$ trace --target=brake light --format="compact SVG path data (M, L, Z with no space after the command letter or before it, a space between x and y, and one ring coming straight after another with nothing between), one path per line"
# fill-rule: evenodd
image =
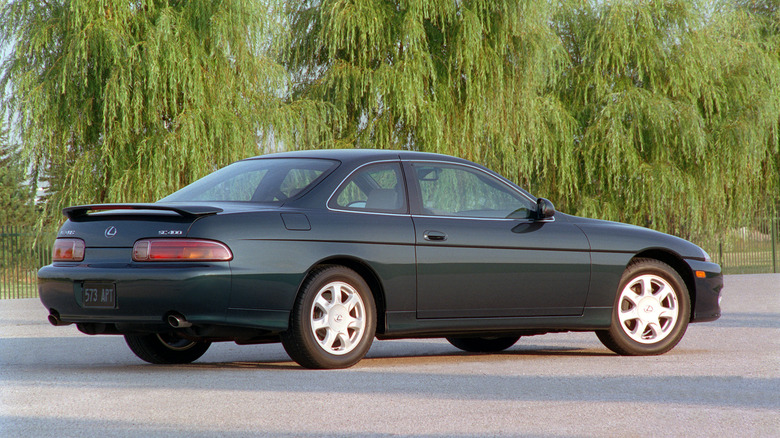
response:
M83 261L85 250L85 243L82 239L72 238L57 238L53 244L52 259L55 262L65 261L70 262L76 262Z
M135 261L227 261L232 260L233 256L229 248L222 243L208 240L190 239L144 239L136 242L133 248L132 259Z

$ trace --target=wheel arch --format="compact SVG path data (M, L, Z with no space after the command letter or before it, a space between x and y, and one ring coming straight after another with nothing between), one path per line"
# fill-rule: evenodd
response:
M333 265L343 266L352 270L362 277L369 287L375 302L377 322L376 329L376 333L380 334L385 332L386 320L385 312L386 307L384 289L378 275L369 264L357 258L346 256L334 256L319 261L310 267L298 288L297 294L301 294L301 289L307 278L316 270L324 266Z
M640 258L653 259L660 261L668 265L678 273L685 283L688 293L690 301L690 317L693 318L696 302L695 284L693 272L688 264L677 254L661 249L649 249L636 254L631 260L629 264L635 260Z

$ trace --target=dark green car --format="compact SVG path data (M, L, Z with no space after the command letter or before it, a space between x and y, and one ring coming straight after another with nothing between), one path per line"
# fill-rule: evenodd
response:
M488 169L459 158L427 153L368 150L330 150L274 154L236 162L153 204L113 204L70 207L55 244L53 263L39 270L39 291L53 325L75 324L82 333L123 335L135 355L150 363L187 363L198 359L215 340L249 344L281 341L289 355L305 368L339 368L354 365L366 354L374 338L445 337L456 347L471 352L495 352L511 347L521 336L564 331L594 331L608 348L622 355L664 354L680 341L689 323L717 320L722 280L720 269L699 246L672 236L630 225L576 217L557 212L548 200L538 199Z

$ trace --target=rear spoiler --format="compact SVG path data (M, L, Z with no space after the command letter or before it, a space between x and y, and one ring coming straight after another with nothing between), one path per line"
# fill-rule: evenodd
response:
M148 203L133 203L131 204L98 204L67 207L62 210L63 214L70 219L74 219L87 216L90 211L125 210L147 210L170 211L185 217L195 217L216 214L222 212L223 209L215 207L200 205L179 205Z

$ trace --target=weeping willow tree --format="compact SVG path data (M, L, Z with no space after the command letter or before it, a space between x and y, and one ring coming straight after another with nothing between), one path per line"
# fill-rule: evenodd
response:
M749 21L751 25L750 29L749 38L754 45L758 45L767 56L767 62L780 66L780 0L742 0L736 2L736 10L742 14L741 19ZM778 186L780 186L780 117L777 117L777 122L773 125L773 117L779 112L780 96L775 90L774 100L769 99L774 103L774 111L763 111L771 128L768 133L768 149L767 154L774 157L774 171ZM780 193L776 190L764 192L770 204L774 203L774 214L780 213ZM777 76L778 70L774 70L775 76L771 79L775 85L780 82ZM772 166L767 164L768 173L772 172ZM726 6L732 6L728 2ZM773 88L767 91L772 92Z
M9 91L2 105L18 122L18 133L29 156L35 161L38 178L48 180L50 190L45 217L56 218L62 206L78 203L152 201L234 160L258 154L259 146L295 145L318 133L323 112L304 102L290 102L285 69L277 63L276 38L279 21L272 2L199 0L181 1L54 0L50 1L16 0L5 3L0 14L0 42L12 48L4 60L0 88Z
M422 150L457 155L491 166L568 212L635 223L689 237L718 231L776 208L780 195L780 23L777 0L702 1L676 0L400 0L218 1L14 0L0 8L0 43L13 47L3 63L0 89L8 91L2 105L14 122L28 156L36 165L37 179L49 180L48 218L66 204L113 201L151 201L227 163L266 150L303 147L369 147Z
M530 2L517 0L447 1L324 0L300 3L292 2L288 14L291 37L285 61L294 78L296 95L330 104L340 116L332 126L335 147L362 147L410 149L451 154L481 162L551 197L568 200L576 197L579 186L576 180L579 166L576 154L571 153L576 124L554 91L567 65L567 53L549 23L555 9L547 2Z
M26 175L26 163L21 158L18 145L13 144L1 118L0 120L0 227L9 226L26 225L25 220L34 213L33 205L34 195ZM0 260L1 266L4 260Z
M285 61L294 78L296 95L330 104L342 116L332 127L336 146L398 148L448 153L478 161L504 173L541 196L551 197L562 209L573 213L625 221L687 236L713 232L764 209L777 191L778 62L766 45L754 9L733 4L676 0L658 1L447 1L323 0L295 4L287 11L292 37Z
M625 221L687 236L714 232L772 207L771 198L777 199L778 181L776 128L780 113L780 72L778 63L761 43L758 21L748 12L729 6L678 0L648 1L577 2L559 10L556 22L571 59L571 69L559 92L578 123L579 152L583 164L582 197L574 201L575 210L583 214Z

